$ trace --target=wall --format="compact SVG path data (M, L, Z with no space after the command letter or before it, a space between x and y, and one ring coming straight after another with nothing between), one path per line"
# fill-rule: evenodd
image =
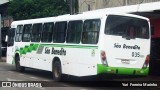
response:
M79 12L82 12L89 11L88 8L88 6L90 6L90 10L102 9L103 8L115 7L124 5L124 0L79 0Z
M83 12L88 11L88 6L90 6L90 10L103 9L104 8L115 7L128 5L132 5L144 3L147 3L160 1L160 0L78 0L79 2L79 12Z

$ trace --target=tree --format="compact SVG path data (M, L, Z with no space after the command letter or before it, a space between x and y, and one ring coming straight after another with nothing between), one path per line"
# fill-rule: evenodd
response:
M37 18L49 17L65 14L69 13L69 8L68 3L63 0L11 0L8 7L8 11L9 15L13 17L14 20L32 19Z
M75 0L75 8L74 6L75 10L75 13L78 13L79 9L78 11L79 7L78 3L79 5L78 0Z

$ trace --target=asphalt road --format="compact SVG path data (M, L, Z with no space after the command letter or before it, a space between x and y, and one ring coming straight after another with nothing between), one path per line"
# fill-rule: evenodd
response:
M30 88L17 88L19 87L13 88L2 88L1 86L0 90L12 90L10 89L15 90L90 90L85 87L80 87L68 84L65 82L54 82L52 79L52 74L50 72L38 70L32 69L28 69L23 73L22 73L15 71L15 67L12 65L7 64L4 62L0 62L0 81L46 81L50 82L48 81L53 81L52 84L54 84L55 87L48 87L42 88L44 87Z
M52 79L52 75L51 72L44 71L40 70L32 69L27 68L24 73L17 72L14 65L7 64L6 62L0 62L0 81L37 81L48 82L48 83L53 85L53 87L43 87L25 88L27 87L23 88L18 87L12 88L8 88L0 87L0 90L118 90L116 89L125 90L129 88L117 87L94 87L94 85L104 83L109 84L107 80L106 81L98 82L94 81L86 82L84 81L88 79L89 78L83 78L71 77L70 80L72 81L56 82ZM132 78L114 79L111 81L160 81L160 77L158 76L148 76L150 77L146 77ZM146 88L141 88L137 87L136 90L146 90ZM94 82L93 88L91 84L93 83ZM87 86L83 84L91 85L89 86ZM134 90L136 89L134 87L133 90ZM81 81L82 79L82 82L78 82ZM132 88L131 89L128 90L132 90ZM159 87L158 89L160 89ZM75 80L77 81L74 81Z

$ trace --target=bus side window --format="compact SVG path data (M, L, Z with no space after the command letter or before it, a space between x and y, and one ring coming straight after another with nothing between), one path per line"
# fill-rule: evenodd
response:
M99 35L100 27L100 23L101 23L99 19L95 19L91 20L85 20L84 23L83 28L82 39L82 43L85 44L97 44L98 43Z
M16 42L20 42L22 39L23 29L23 25L18 25L16 29L16 35L15 40Z
M26 24L28 25L24 25L23 31L24 30L22 38L23 43L24 42L29 42L30 41L31 33L31 29L32 25L30 24Z
M42 24L40 23L36 24L33 25L32 34L31 41L34 42L40 42L41 34L42 28Z
M65 21L61 22L57 22L55 23L54 34L53 39L55 43L64 43L65 42L66 32L67 26L67 22Z
M53 35L54 23L44 23L43 28L41 40L43 42L51 42L52 40Z
M66 42L69 43L80 43L81 36L82 30L82 24L83 22L79 20L80 21L70 21L68 25L67 35L67 39Z

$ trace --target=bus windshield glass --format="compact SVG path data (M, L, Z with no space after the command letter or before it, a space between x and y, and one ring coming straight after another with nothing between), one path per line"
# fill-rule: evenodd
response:
M109 15L106 20L105 30L105 34L108 35L122 36L122 38L126 38L133 39L138 38L145 39L149 39L149 26L147 20L137 18L124 16L113 15Z

